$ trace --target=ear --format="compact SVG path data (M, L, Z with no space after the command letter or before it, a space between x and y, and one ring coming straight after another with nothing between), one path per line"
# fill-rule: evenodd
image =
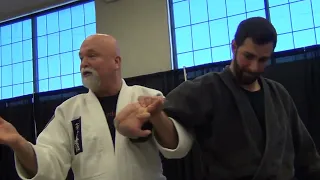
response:
M232 40L231 46L233 54L234 55L235 55L238 47L235 40Z
M119 69L121 66L121 57L119 56L118 55L115 59L116 68Z

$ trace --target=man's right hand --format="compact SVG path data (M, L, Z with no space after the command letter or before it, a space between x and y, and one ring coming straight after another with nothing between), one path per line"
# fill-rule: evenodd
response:
M12 148L13 149L17 147L19 143L19 141L23 139L21 135L17 132L16 128L10 123L5 120L1 117L0 118L0 144L3 144L8 146Z
M14 126L10 123L6 121L1 117L0 118L0 144L3 144L9 146L15 153L19 161L24 168L28 174L30 178L34 177L37 173L38 170L36 157L35 153L31 144L19 134Z

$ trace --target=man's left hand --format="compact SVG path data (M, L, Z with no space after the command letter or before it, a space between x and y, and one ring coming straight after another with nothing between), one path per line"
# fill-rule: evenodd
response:
M150 114L147 110L147 108L143 107L138 103L130 103L132 104L128 104L125 108L121 110L115 118L115 126L119 133L125 136L130 138L145 137L151 134L151 130L142 130L141 128L146 121L148 121L151 115Z

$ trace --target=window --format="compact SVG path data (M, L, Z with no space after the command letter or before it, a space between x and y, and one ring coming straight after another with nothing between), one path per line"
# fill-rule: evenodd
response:
M241 21L247 18L260 16L266 18L265 0L196 0L192 1L182 0L172 0L171 8L173 9L172 19L174 26L172 26L174 35L174 43L177 62L177 68L187 67L214 62L229 60L232 58L230 44L234 37L237 27ZM276 28L278 35L278 43L275 51L280 51L320 44L320 0L268 0L269 5L268 10L270 14L270 20Z
M196 0L192 1L182 0L174 0L172 1L175 45L177 60L177 68L187 67L209 63L223 61L231 59L231 53L230 44L233 39L238 24L243 20L250 17L258 16L265 17L264 0L245 0L241 1L237 0Z
M40 16L36 17L37 31L37 52L38 88L39 92L49 91L73 87L82 85L80 71L80 62L78 54L81 44L86 37L96 33L95 7L94 2L89 2L87 3L78 5Z
M33 86L33 70L32 31L31 25L32 27L31 19L27 19L22 21L0 26L0 99L6 99L20 96L34 93Z
M278 43L275 51L281 51L309 46L317 44L320 44L317 35L317 30L320 26L320 0L270 0L269 1L270 18L276 29L278 34Z

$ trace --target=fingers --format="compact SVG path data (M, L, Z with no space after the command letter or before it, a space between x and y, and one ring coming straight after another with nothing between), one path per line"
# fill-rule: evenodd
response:
M0 115L0 124L4 123L5 121Z
M138 99L139 104L143 107L146 107L147 106L144 100L146 96L139 96Z
M138 130L136 133L137 137L145 137L149 136L152 132L149 130Z

